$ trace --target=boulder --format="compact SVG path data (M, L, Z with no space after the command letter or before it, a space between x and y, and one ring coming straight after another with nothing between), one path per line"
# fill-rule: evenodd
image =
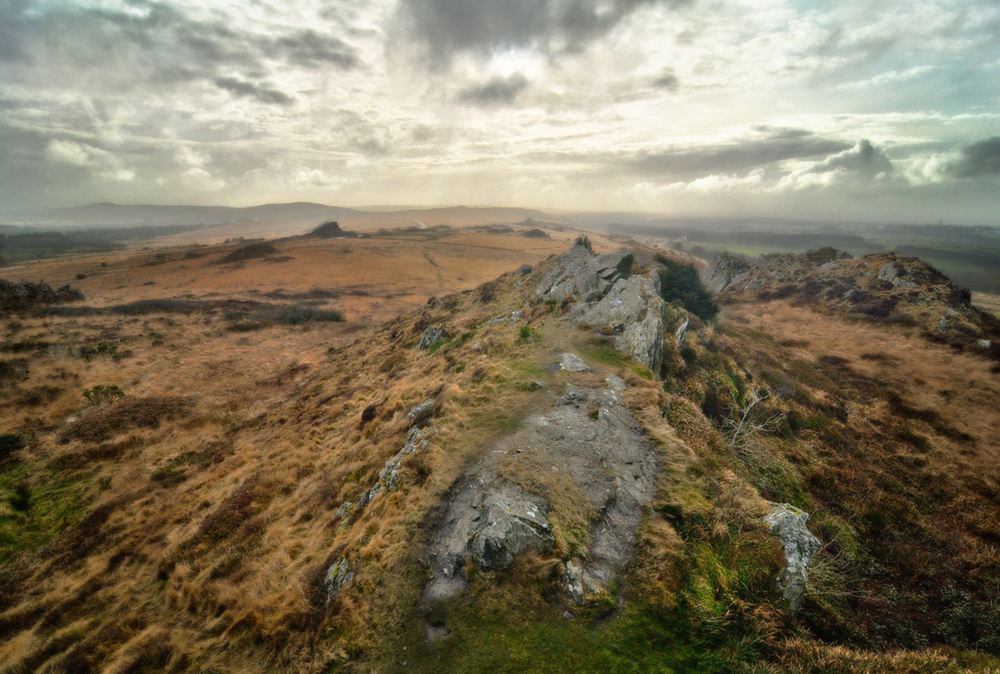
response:
M789 504L769 503L770 512L764 517L764 521L772 532L782 541L785 563L777 579L777 584L786 603L789 614L794 616L800 608L808 580L808 566L821 547L821 543L806 527L810 514Z
M512 485L505 485L488 493L484 501L479 526L471 541L472 559L480 569L489 571L502 569L511 565L516 557L530 550L546 553L554 547L554 537L546 517L547 505L542 497L530 494Z
M570 353L563 353L560 358L559 365L561 369L573 372L579 372L590 371L591 369L580 357Z
M438 325L436 326L428 326L425 330L417 346L418 349L425 350L429 348L443 338L444 334L444 330L442 325Z

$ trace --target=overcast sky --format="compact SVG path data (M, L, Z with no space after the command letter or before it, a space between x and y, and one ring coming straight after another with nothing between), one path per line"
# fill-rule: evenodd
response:
M76 205L91 202L240 205L305 200L345 206L376 204L528 206L546 209L642 211L677 215L839 218L868 221L1000 224L1000 4L995 0L289 0L278 1L0 0L0 208Z

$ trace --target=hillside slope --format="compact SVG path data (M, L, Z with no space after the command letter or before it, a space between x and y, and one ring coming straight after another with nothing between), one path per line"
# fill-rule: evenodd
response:
M266 308L221 297L199 305L152 304L133 315L49 311L8 317L4 352L2 461L0 667L9 672L534 671L985 671L1000 664L998 453L1000 388L988 353L927 341L916 327L844 315L815 299L808 276L786 278L787 297L729 296L721 319L709 326L664 299L655 249L596 253L584 240L562 253L463 292L432 298L420 309L372 327L316 319L294 326L259 318ZM865 269L844 265L837 281L869 292ZM87 406L62 395L69 386L84 390ZM894 312L922 301L905 295Z

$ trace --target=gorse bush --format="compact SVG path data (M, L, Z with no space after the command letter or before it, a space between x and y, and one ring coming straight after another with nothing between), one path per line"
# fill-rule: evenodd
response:
M703 285L696 270L691 266L670 260L659 253L654 259L662 267L658 272L661 285L661 296L665 301L680 304L688 311L694 314L703 320L709 320L715 317L720 309L711 294Z

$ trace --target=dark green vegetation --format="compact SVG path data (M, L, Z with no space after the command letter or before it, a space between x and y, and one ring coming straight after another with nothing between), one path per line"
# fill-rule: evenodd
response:
M277 254L279 250L269 243L263 242L257 242L238 248L218 261L220 264L237 263L253 259L266 258Z
M352 238L358 235L354 232L349 232L342 230L337 221L328 221L316 227L311 233L311 236L315 236L321 238Z
M712 296L702 283L694 267L670 260L662 255L657 255L654 259L661 267L658 271L661 289L660 294L665 301L678 304L704 321L712 320L718 313L720 308Z

